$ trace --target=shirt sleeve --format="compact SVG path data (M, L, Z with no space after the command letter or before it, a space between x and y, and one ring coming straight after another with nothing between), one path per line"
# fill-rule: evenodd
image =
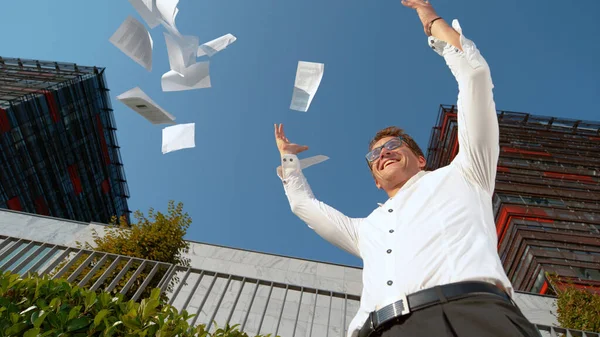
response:
M315 198L309 185L302 171L300 163L296 155L291 155L282 156L282 164L278 169L278 176L281 178L292 212L302 220L321 237L338 247L356 256L360 257L358 234L358 227L363 220L362 218L351 218L346 216L340 212Z
M495 184L496 170L499 153L499 129L492 89L493 85L489 66L473 42L463 35L458 20L453 20L452 26L460 35L461 51L450 44L429 36L429 44L439 55L443 56L447 64L458 83L459 91L457 105L458 135L459 151L452 164L461 168L467 178L480 186L492 195Z

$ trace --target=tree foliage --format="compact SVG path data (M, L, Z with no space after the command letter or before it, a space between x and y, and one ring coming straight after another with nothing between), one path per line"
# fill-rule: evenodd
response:
M160 305L159 289L153 289L150 296L139 303L132 300L126 302L119 293L115 296L106 292L94 292L71 284L64 279L52 280L48 276L40 277L33 275L22 278L17 274L6 272L0 275L0 337L16 336L33 337L42 336L101 337L120 336L143 337L249 337L246 333L240 332L236 326L226 326L211 333L207 332L204 325L190 326L188 320L195 315L189 315L184 309L180 314L174 307L167 305Z
M173 264L186 267L190 265L190 259L183 255L189 251L189 243L183 239L192 221L189 215L183 211L183 204L169 201L167 212L163 213L150 208L146 216L140 211L134 212L135 223L131 225L127 224L124 218L118 219L114 218L102 236L95 231L92 232L93 243L77 243L78 247L87 249ZM136 279L134 284L124 296L130 299L151 270L151 266L147 266ZM152 288L156 287L167 270L163 268L155 275L142 294L140 298L148 297ZM127 272L117 285L116 290L122 289L127 282L140 266L136 265ZM103 284L105 288L125 266L126 261L120 261L115 269ZM79 283L95 265L99 262L100 258L94 258L92 261L74 281ZM94 275L88 284L94 284L109 267L111 263L105 262L99 270ZM68 276L80 266L88 256L84 255L63 275ZM166 290L170 292L179 281L178 277L174 275ZM67 262L67 260L55 270L60 270ZM167 299L163 296L163 300Z
M564 328L595 332L600 333L600 294L583 289L579 289L572 284L559 280L557 276L547 275L549 281L557 295L557 318L560 326Z

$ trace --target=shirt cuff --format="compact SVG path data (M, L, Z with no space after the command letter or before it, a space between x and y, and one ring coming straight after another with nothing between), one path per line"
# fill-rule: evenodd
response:
M281 162L281 166L277 167L277 174L284 184L286 183L286 178L290 177L290 175L301 170L300 162L297 155L291 154L286 154L282 156Z
M464 55L469 65L474 69L475 69L482 65L480 54L473 41L470 40L463 35L461 27L458 20L454 19L452 22L452 28L456 30L460 35L460 42L462 50L461 50L446 42L438 39L432 36L428 37L428 44L436 53L445 58L451 55Z

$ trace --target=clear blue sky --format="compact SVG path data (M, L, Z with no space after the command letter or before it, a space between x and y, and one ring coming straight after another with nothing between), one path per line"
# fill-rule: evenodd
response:
M140 18L127 1L49 0L2 1L0 56L71 62L105 67L118 129L117 133L131 194L130 209L165 209L169 199L183 202L193 221L187 239L285 255L360 266L360 261L322 240L291 213L281 183L274 172L279 160L273 137L273 123L284 122L290 140L311 146L304 156L324 154L332 159L305 171L316 196L350 216L366 216L387 196L375 188L363 158L372 135L381 128L394 124L405 128L426 151L431 129L435 122L439 104L454 104L458 88L442 58L430 50L415 13L395 0L304 0L300 1L262 0L180 0L177 26L183 34L197 35L204 42L230 32L239 39L211 60L212 89L164 93L160 86L160 77L169 68L162 27L150 30L154 41L153 72L147 72L107 41L128 14ZM466 36L474 40L491 66L498 109L600 121L599 102L600 85L599 0L561 1L531 1L431 0L440 15L447 19L459 18ZM175 115L179 123L196 122L196 148L161 155L161 126L154 126L116 100L117 95L138 85L165 109ZM298 60L325 63L324 79L308 113L288 110Z

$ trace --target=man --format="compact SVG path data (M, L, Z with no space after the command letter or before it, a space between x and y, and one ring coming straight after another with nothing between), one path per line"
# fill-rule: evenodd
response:
M428 2L421 0L403 0L403 5L416 10L432 48L444 58L459 85L458 108L458 130L459 152L450 165L431 172L425 172L425 157L412 138L393 126L377 133L370 145L366 159L377 186L388 194L389 199L365 218L350 218L315 198L302 172L296 155L308 148L288 141L281 125L275 125L275 137L282 159L282 181L293 212L326 240L363 259L363 289L359 311L350 324L348 335L354 337L441 336L539 336L539 332L512 302L513 288L504 271L496 250L497 240L492 208L492 201L499 150L499 132L493 97L490 69L474 44L464 36L457 20L450 26L439 16Z

